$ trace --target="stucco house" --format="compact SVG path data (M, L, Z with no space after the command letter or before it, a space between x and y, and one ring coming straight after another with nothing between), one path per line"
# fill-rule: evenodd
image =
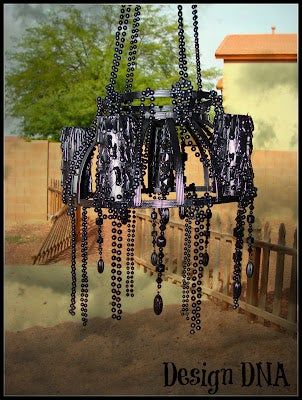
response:
M296 150L297 138L297 119L298 115L297 86L298 82L297 59L297 34L282 34L276 33L276 28L272 27L271 33L265 34L235 34L227 35L217 49L215 54L216 58L223 59L223 79L219 80L216 87L223 92L225 112L248 114L252 116L255 124L254 145L255 149L284 150Z
M237 114L248 114L252 116L254 123L254 139L253 164L255 175L255 184L258 188L258 196L255 202L256 213L263 224L266 219L272 224L277 231L279 222L286 222L287 232L293 232L297 222L297 143L298 121L298 81L297 58L297 34L288 34L276 33L276 28L272 27L271 33L263 34L231 34L226 36L217 49L215 54L216 58L223 59L223 76L217 83L216 88L222 92L225 112Z

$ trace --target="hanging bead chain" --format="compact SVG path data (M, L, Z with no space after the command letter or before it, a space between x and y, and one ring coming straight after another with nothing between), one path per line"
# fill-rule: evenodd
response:
M131 271L130 267L131 247L131 221L132 223L131 213L130 215L127 224L127 237L126 260L126 286L125 284L126 291L126 296L128 297L130 294L130 277L131 275L130 271Z
M182 6L178 4L178 26L179 46L179 75L185 79L189 78L188 77L187 68L186 51L185 47L184 30L183 19Z
M117 214L115 210L109 209L109 217L112 221L112 244L111 267L111 282L112 290L111 288L112 296L112 303L111 301L112 309L112 318L120 320L122 312L121 307L121 287L122 277L121 264L122 236L122 231L121 229L122 225L120 221L116 222Z
M204 197L207 207L206 216L207 220L206 225L206 230L202 233L205 237L205 252L203 256L204 261L206 266L209 260L209 256L207 252L208 245L210 237L210 222L212 217L212 213L211 208L213 205L213 199L210 195L208 191L205 191ZM189 134L187 132L184 136L187 142L185 143L190 146L192 151L196 157L199 157L204 167L208 169L209 173L209 178L212 178L213 174L212 173L212 166L210 161L205 151L201 154L193 143ZM198 134L195 128L196 127L192 127L195 133Z
M156 227L157 223L156 222L157 218L157 214L155 210L155 208L154 207L151 213L152 229L151 233L152 239L152 243L153 251L151 255L151 264L156 267L158 263L158 256L156 252L157 234ZM155 200L156 199L156 195L152 198Z
M96 211L98 216L96 220L96 223L98 227L98 237L97 239L99 256L98 267L98 272L101 273L104 271L104 264L102 252L103 252L103 242L102 231L104 220L106 216L102 214L102 212L101 208L96 207L95 210Z
M141 7L142 6L138 5L135 8L134 16L133 21L132 36L131 34L130 46L128 55L128 59L126 75L126 79L125 92L127 93L131 92L133 82L134 72L136 61L137 45L139 30L140 13Z
M112 69L110 81L109 85L107 87L107 95L105 100L108 104L108 109L113 113L118 113L120 110L120 106L118 96L114 89L116 82L118 71L120 64L120 62L124 47L125 37L127 33L127 29L131 10L131 5L126 8L125 9L125 5L121 5L121 12L118 29L115 36L116 37L115 48L115 52L113 58ZM119 32L122 31L122 33Z
M118 316L116 317L119 321L121 318L122 311L121 306L121 297L122 277L122 266L121 262L122 258L122 243L123 239L122 232L122 223L118 220L117 225L118 242L117 245L117 256L116 260L117 262L116 266L117 270L117 295L116 304Z
M183 287L182 304L182 315L185 315L187 320L189 320L189 309L190 287L190 273L191 251L191 224L192 222L190 217L186 216L185 221L185 226L184 247L184 251L183 274L183 282L182 289Z
M132 211L132 217L131 234L130 253L130 296L133 297L134 297L134 269L135 271L134 262L134 257L135 237L136 217L136 211L134 208Z
M127 254L126 269L127 273L126 286L126 296L129 296L134 297L134 254L135 236L136 214L135 210L133 208L132 212L132 216L130 211L129 219L127 225Z
M61 148L63 155L63 159L69 163L68 168L68 175L64 184L62 180L62 199L64 203L68 205L67 215L71 216L71 274L72 278L71 301L69 313L74 316L76 307L76 239L76 218L75 213L76 209L73 205L73 198L71 182L76 170L80 165L80 161L88 149L90 141L93 139L94 135L93 131L86 131L84 136L80 135L80 137L76 136L76 129L70 129L68 139L66 136L66 131L63 129L61 136ZM68 150L68 149L73 148L75 159L70 160Z
M169 208L164 208L159 210L160 218L159 222L159 226L160 232L157 238L156 243L159 249L157 257L157 263L156 270L158 274L156 279L157 285L157 294L154 300L154 310L155 314L159 315L162 311L163 307L163 303L162 298L160 294L162 283L162 274L165 270L164 257L164 248L166 245L166 241L165 234L166 226L169 220ZM163 195L162 197L164 201L166 197Z
M195 311L196 309L195 315L196 319L195 322L196 324L195 329L200 331L201 327L201 321L200 316L202 297L202 281L204 266L208 266L208 260L205 256L203 243L204 245L204 241L202 233L204 229L204 224L205 214L202 206L198 209L196 217L195 225L199 228L199 236L198 240L199 244L198 248L199 252L198 263L198 273L197 278L198 276L197 285L197 293L196 298L197 296Z
M88 251L87 228L87 208L83 206L82 211L82 242L81 246L82 260L82 268L81 291L81 310L82 320L83 326L86 326L88 321L88 278L87 269Z
M76 274L76 214L75 216L76 207L70 207L69 210L70 215L71 219L71 275L72 279L71 298L71 302L69 312L73 317L75 315L76 305L76 283L77 279Z
M203 271L203 246L204 240L202 236L202 231L204 227L202 223L204 219L204 213L202 209L196 206L195 222L194 233L194 247L192 279L191 292L191 304L192 308L191 317L191 328L190 333L194 334L196 330L200 330L200 308L202 292L202 280L201 282Z
M119 40L120 36L120 32L122 29L123 22L125 11L126 6L122 4L121 8L118 29L115 35L116 42L115 43L115 50L112 63L111 72L110 82L108 86L107 87L107 94L104 101L108 102L108 108L112 108L113 95L114 87L116 83L118 68L120 63L122 51L122 49L120 49L120 42Z
M200 59L199 43L198 30L198 16L197 5L192 5L193 25L195 46L196 66L196 73L198 90L202 90L201 66Z
M252 234L253 232L253 223L255 222L255 218L253 214L254 207L253 203L253 199L250 200L249 209L249 213L247 217L248 227L248 234L247 241L248 245L249 261L250 261L252 256L253 250L254 239Z
M241 294L241 264L242 258L243 240L245 220L246 209L241 200L238 203L238 207L236 221L236 226L234 230L234 235L236 239L235 246L235 251L233 254L234 267L233 276L233 308L235 309L239 307L238 301Z

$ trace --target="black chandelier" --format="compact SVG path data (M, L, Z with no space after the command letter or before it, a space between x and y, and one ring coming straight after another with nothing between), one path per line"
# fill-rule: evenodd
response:
M249 278L253 275L252 251L253 241L252 232L254 201L257 193L253 183L254 176L251 162L253 122L250 116L226 114L223 109L221 96L214 91L203 91L202 86L198 33L197 5L192 5L196 60L197 90L193 89L188 73L184 35L182 6L178 5L179 79L169 90L153 90L149 88L141 92L132 92L140 23L141 5L136 5L132 14L133 6L122 5L118 27L115 37L115 49L110 80L105 99L97 97L97 114L90 128L69 127L63 129L61 134L63 203L67 204L72 225L71 254L71 267L72 283L70 313L75 316L76 292L76 207L82 206L82 236L81 248L82 268L81 291L81 311L83 326L88 322L88 280L87 267L88 253L87 230L87 209L93 207L97 215L99 260L97 267L100 273L104 272L102 227L105 219L110 219L112 224L111 286L112 298L112 318L121 319L122 262L126 264L126 296L134 297L134 244L137 208L150 208L152 224L152 246L151 262L157 273L157 293L154 299L154 313L160 315L164 304L161 295L162 275L165 271L164 248L166 244L165 232L171 206L179 209L179 217L185 221L182 297L182 315L191 320L191 333L201 329L200 313L201 307L203 269L209 262L208 247L210 235L211 207L216 204L238 202L238 208L234 233L236 240L234 253L233 288L234 309L238 307L238 301L241 294L241 266L245 221L248 225L248 235L247 239L249 256L246 272ZM185 148L190 148L200 162L204 172L204 185L187 184L186 171L187 153ZM127 62L127 68L124 93L118 93L115 89L118 70L125 47L127 31L131 15L133 19ZM157 106L154 101L159 98L171 99L172 105ZM122 225L127 225L127 244L123 246ZM97 149L96 174L92 175L92 159ZM211 123L209 112L212 106L215 115ZM94 179L96 191L91 188ZM126 246L126 257L122 256Z

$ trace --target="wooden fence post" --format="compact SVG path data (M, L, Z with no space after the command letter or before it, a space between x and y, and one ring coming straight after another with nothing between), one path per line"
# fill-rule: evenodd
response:
M218 234L214 235L216 246L213 266L212 281L212 289L216 291L218 290L219 281L218 280L219 269L220 265L221 247L221 241L222 239L221 234L221 230L222 224L218 214L217 216L216 225L216 229L218 233Z
M231 268L233 260L232 257L234 242L232 238L227 238L225 242L225 248L226 252L224 255L223 276L223 286L222 291L224 295L229 296L230 296L230 290ZM226 232L227 233L231 235L232 235L233 231L233 227L231 221L229 220L227 225ZM224 310L228 309L230 303L224 302L223 301L222 308Z
M253 252L252 261L254 265L254 270L252 278L247 278L247 290L246 299L247 303L257 307L258 303L258 292L259 276L260 268L261 248L254 245ZM260 239L261 234L261 230L259 221L257 225L255 222L254 229L254 239ZM253 313L247 313L247 319L251 322L255 321L256 317ZM245 273L245 267L244 265L242 273Z
M183 248L184 232L183 228L177 227L177 274L181 276L182 276L183 266Z
M81 206L78 206L76 210L76 233L78 239L80 237L81 229Z
M265 247L264 249L263 247L262 264L261 279L260 284L259 303L259 308L265 311L266 307L267 295L268 281L269 271L269 267L270 251L269 247ZM271 230L270 226L268 222L265 223L264 229L263 240L266 242L270 243L271 241ZM259 317L259 322L263 323L266 321L261 317Z
M284 252L278 251L277 254L276 266L275 283L274 295L273 308L273 314L280 316L281 310L281 301L283 284L284 264L284 259L285 257ZM278 244L284 246L285 246L286 242L285 239L286 231L283 222L280 226L279 231Z
M292 258L291 278L290 285L289 293L288 308L288 314L287 318L290 322L294 322L294 324L297 320L297 257L295 254ZM293 247L296 249L297 247L297 229L295 230Z

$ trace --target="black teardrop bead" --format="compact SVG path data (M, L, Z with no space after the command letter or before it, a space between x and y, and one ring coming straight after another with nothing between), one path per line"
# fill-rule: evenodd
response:
M104 269L104 262L103 260L99 260L97 265L98 271L99 273L103 273Z
M185 217L186 216L185 212L185 208L186 207L182 206L180 207L179 208L179 216L181 220L182 218L182 221Z
M156 252L153 252L151 255L151 262L153 266L156 266L158 261L158 257Z
M250 260L247 264L246 269L246 274L248 278L251 278L253 275L254 270L254 266L252 262Z
M158 247L160 247L161 248L166 246L166 240L164 236L162 235L160 235L157 239L157 243Z
M203 256L203 265L206 266L208 265L209 261L209 257L208 253L204 253Z
M154 299L154 311L156 315L160 315L163 309L163 302L162 297L158 294L157 294Z
M241 293L241 283L239 282L234 282L233 285L233 294L234 298L238 299L240 297Z

